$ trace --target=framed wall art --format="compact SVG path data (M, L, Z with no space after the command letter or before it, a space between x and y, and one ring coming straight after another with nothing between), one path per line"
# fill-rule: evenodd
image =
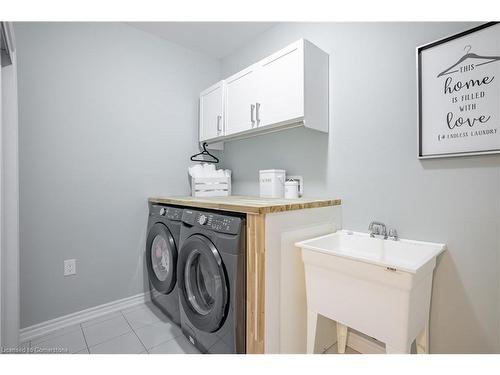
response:
M419 158L432 158L500 153L500 22L491 22L417 48L419 152Z

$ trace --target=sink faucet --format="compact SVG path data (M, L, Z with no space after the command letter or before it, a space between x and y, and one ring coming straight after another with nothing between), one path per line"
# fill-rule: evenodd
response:
M393 239L394 241L398 241L399 239L399 237L396 229L392 228L390 229L389 229L388 233L388 237Z
M370 237L375 237L375 235L380 235L384 236L384 239L387 239L387 233L386 226L383 222L372 221L369 225L368 229L370 232Z

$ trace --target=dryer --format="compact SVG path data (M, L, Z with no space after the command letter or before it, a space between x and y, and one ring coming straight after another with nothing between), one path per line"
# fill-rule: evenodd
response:
M176 324L180 325L179 299L177 284L177 270L178 248L182 214L182 208L156 204L150 202L145 256L150 288L151 299L154 304L159 307L162 312Z
M180 234L180 245L177 272L180 306L181 327L184 334L202 353L246 353L246 309L245 228L245 216L229 213L184 209Z

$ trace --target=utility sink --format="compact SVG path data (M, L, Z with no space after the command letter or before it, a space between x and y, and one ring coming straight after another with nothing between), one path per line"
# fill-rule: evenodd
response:
M445 250L445 245L436 243L408 240L385 240L379 237L373 238L365 233L343 230L320 237L298 243L297 245L303 249L307 249L376 265L390 268L411 273L416 273L425 266L428 262L432 262L439 254Z
M438 255L447 248L444 244L401 239L397 241L377 237L372 239L368 234L344 230L294 244L302 249L302 258L304 263L308 314L308 352L313 352L317 313L337 321L337 332L340 351L345 343L348 326L368 335L386 344L386 352L391 353L409 353L413 341L417 339L417 351L423 353L429 352L429 318L433 273Z

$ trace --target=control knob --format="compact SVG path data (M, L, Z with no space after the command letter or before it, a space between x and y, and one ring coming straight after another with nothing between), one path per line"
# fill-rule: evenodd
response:
M201 225L205 225L207 223L208 219L208 217L207 216L202 214L203 215L200 215L198 219L198 223Z
M166 213L166 209L165 208L161 208L159 213L160 213L161 216L164 216Z

